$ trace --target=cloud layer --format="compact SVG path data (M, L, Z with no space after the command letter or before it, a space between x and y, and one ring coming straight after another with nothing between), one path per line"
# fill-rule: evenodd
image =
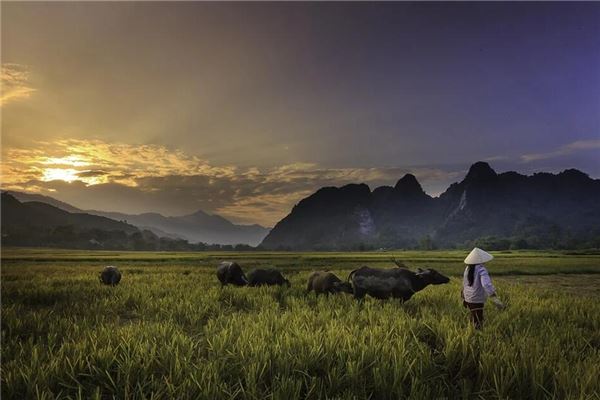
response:
M35 90L30 84L30 70L25 66L17 64L6 63L1 65L0 77L2 88L0 99L0 107L12 101L29 97Z
M322 186L337 186L353 182L365 182L375 186L393 183L405 173L411 172L421 180L426 188L444 185L461 176L465 171L449 172L433 168L322 168L315 164L299 163L261 169L254 167L216 166L183 152L156 145L131 145L119 143L109 143L99 140L70 140L47 143L40 143L39 147L23 149L13 148L5 149L2 164L4 188L46 193L84 209L99 209L134 213L156 211L171 215L193 212L199 209L219 214L238 222L272 225L285 216L296 202Z
M523 162L529 162L549 159L562 156L570 155L577 152L582 151L589 150L600 149L600 139L594 139L590 140L580 140L561 146L557 149L553 151L544 153L539 153L525 154L520 157Z

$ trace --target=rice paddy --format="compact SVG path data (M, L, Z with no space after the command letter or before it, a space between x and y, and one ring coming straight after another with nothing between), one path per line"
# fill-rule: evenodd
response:
M114 399L400 399L462 398L501 399L543 399L547 398L600 399L600 306L599 299L600 255L591 253L545 252L499 252L488 266L500 296L509 307L501 312L488 303L484 331L473 331L460 299L463 251L364 253L142 253L25 249L3 249L1 282L2 296L2 399ZM396 300L380 301L368 298L360 304L349 295L319 296L304 293L309 272L328 268L344 280L352 269L366 264L375 267L393 267L391 257L405 262L409 267L433 267L452 278L448 285L430 286L403 304ZM275 266L291 281L293 287L221 288L213 271L220 260L237 260L246 271L257 266ZM116 265L124 275L119 287L101 286L97 273L106 265Z

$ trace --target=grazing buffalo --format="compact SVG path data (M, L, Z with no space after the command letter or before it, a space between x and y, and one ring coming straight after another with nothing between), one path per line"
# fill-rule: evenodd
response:
M423 270L419 268L416 273L404 268L382 269L376 269L365 266L351 272L347 280L352 281L355 299L362 299L367 294L378 299L399 298L405 301L409 300L415 293L423 289L430 284L434 285L448 283L449 278L432 269L427 269Z
M244 286L248 284L248 280L244 274L241 268L237 263L224 261L225 262L221 262L217 268L217 276L223 287L228 284L232 284L238 286Z
M118 285L121 279L121 272L114 266L106 266L99 274L99 279L102 284L114 286Z
M311 274L308 279L307 292L314 290L317 295L322 294L333 294L342 292L349 293L354 293L351 284L347 282L342 282L334 273L323 271L318 271Z
M290 282L282 276L280 272L274 269L254 269L248 273L248 281L250 286L273 285L281 285L285 284L289 287L291 286Z

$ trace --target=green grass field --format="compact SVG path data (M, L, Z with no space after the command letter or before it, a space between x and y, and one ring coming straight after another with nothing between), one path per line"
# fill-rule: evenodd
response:
M2 399L50 398L189 399L366 399L430 398L600 399L600 254L576 252L498 252L488 266L500 295L509 307L502 312L486 305L486 326L483 332L472 331L459 298L464 252L450 251L375 253L154 253L21 249L2 249L2 319ZM425 288L406 303L368 299L361 304L348 295L318 297L304 292L307 277L312 270L329 269L345 280L350 270L360 266L392 267L392 256L412 267L432 267L452 277L451 284ZM259 266L277 266L292 281L292 288L220 288L213 270L220 260L237 260L245 270ZM124 274L118 287L105 287L98 282L98 272L106 265L116 265Z

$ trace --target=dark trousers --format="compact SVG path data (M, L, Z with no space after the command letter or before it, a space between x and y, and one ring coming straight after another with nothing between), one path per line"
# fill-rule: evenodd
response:
M484 318L483 313L484 303L469 303L465 301L463 303L464 307L469 308L471 316L471 320L473 324L475 329L482 329L483 325Z

